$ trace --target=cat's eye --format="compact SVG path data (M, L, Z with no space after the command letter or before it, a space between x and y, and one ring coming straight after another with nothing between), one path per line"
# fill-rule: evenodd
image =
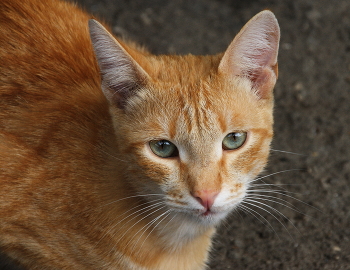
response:
M233 150L237 149L243 145L246 140L247 136L247 133L245 132L234 132L232 133L228 133L230 134L226 135L224 139L223 138L222 146L224 150Z
M170 141L164 140L155 140L149 142L149 145L153 153L158 156L162 158L166 158L179 156L178 155L178 150L176 146L172 143Z

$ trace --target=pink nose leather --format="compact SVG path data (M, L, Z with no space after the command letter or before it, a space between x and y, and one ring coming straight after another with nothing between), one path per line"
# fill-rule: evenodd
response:
M191 193L194 198L203 206L208 210L211 208L214 203L216 196L217 198L218 192L209 190L200 190L192 193Z

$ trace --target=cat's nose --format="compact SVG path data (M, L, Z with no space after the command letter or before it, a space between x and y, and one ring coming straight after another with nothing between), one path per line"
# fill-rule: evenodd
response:
M197 190L199 191L191 192L191 194L200 204L206 208L206 210L210 210L210 209L214 203L215 199L217 196L219 192L211 190Z

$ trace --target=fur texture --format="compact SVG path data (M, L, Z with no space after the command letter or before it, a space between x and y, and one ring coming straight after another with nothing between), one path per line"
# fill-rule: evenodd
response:
M277 78L277 59L279 32L277 21L271 12L264 11L255 16L242 30L223 54L211 56L179 56L167 55L155 56L115 38L100 24L71 4L52 0L1 0L0 6L0 251L28 269L163 269L186 270L204 269L215 228L244 198L250 182L259 174L266 164L273 132L273 101L272 90ZM173 144L179 153L174 156L163 158L155 154L150 146L150 142L165 140ZM238 149L226 150L222 145L227 135L237 132L248 135L245 141Z

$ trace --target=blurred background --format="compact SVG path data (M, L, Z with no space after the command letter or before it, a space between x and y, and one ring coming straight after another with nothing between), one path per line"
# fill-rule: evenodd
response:
M110 25L116 35L133 40L157 54L212 54L224 51L241 27L254 15L264 9L269 9L275 13L281 28L281 40L279 56L279 79L275 89L275 137L272 146L274 150L286 151L300 154L272 151L269 165L263 175L282 172L262 179L267 183L276 184L264 188L275 191L269 194L259 193L278 198L265 197L258 206L266 210L251 207L250 212L236 211L219 230L215 242L210 268L215 270L230 269L350 269L350 84L350 0L331 1L327 0L183 0L79 0L78 4Z

